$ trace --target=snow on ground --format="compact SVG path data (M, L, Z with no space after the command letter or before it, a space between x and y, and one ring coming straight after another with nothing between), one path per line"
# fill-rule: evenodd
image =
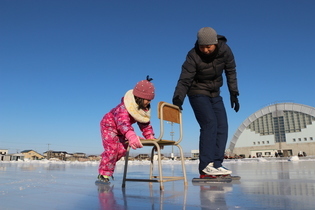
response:
M232 159L225 159L223 164L251 163L254 162L276 162L297 161L315 161L315 156L301 157L295 156L291 156L293 157L285 157L277 158L273 157L263 158L254 158ZM72 161L50 160L45 159L41 160L29 160L27 159L23 161L22 160L16 161L0 161L0 163L21 164L25 163L25 164L29 163L36 164L55 164L76 165L80 164L83 165L97 165L100 163L97 161L84 161L80 162L78 161ZM149 165L151 161L147 160L137 160L133 161L129 161L130 166L131 165ZM180 164L182 163L178 160L163 160L163 164ZM200 162L197 160L186 160L185 163L188 164L197 164ZM117 162L117 164L118 165L124 164L126 162L123 160L121 160Z

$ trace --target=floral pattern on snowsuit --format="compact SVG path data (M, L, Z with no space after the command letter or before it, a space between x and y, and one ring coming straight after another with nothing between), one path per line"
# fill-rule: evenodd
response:
M141 123L136 121L128 112L126 108L122 99L121 103L114 108L108 113L104 116L100 123L101 130L101 134L104 151L101 155L102 158L99 167L99 174L107 176L112 176L116 165L116 162L125 156L128 145L127 139L125 138L125 134L130 130L134 131L132 124L137 123L145 139L149 139L154 138L154 134L152 126L150 125L150 121L146 123Z

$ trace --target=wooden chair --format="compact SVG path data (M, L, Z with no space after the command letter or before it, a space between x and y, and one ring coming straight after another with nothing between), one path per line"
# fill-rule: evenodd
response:
M183 137L182 124L182 114L180 109L176 106L172 104L164 102L158 102L158 117L160 120L160 136L155 139L145 139L140 141L144 147L148 146L152 147L151 153L151 157L150 172L149 178L144 179L134 178L127 178L128 161L129 157L130 148L128 145L127 152L125 158L124 174L123 177L122 188L125 188L125 181L152 182L160 182L160 190L164 190L164 182L180 180L184 180L184 185L187 186L187 181L185 165L185 160L182 148L180 145ZM180 152L180 156L182 168L183 176L163 176L161 154L161 147L165 147L168 146L176 146ZM178 124L179 136L177 140L164 140L164 126L166 122L174 123ZM158 176L153 175L154 163L154 154L156 150L157 156L158 172Z

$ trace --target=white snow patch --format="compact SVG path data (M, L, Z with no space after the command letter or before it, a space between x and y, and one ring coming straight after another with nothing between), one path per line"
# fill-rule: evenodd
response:
M289 158L288 161L299 161L301 159L297 156L293 156Z

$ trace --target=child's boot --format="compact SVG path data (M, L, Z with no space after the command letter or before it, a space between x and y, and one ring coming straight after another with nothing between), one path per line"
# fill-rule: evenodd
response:
M99 174L97 178L98 178L99 181L106 183L110 183L110 176L101 175Z

